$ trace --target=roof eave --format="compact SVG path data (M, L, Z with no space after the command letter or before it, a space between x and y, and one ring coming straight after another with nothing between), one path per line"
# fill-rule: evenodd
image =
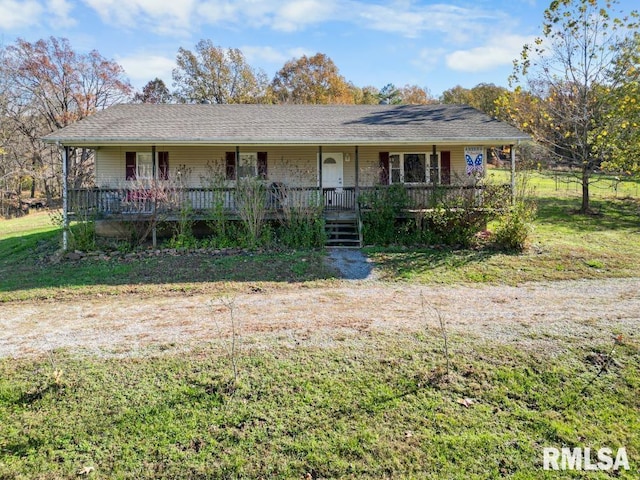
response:
M463 139L457 138L429 138L419 139L387 138L377 139L361 138L339 139L260 139L238 138L203 139L144 138L109 139L101 138L87 138L73 139L49 136L43 140L49 144L59 144L63 146L83 147L114 146L170 145L183 146L224 146L247 145L255 146L268 145L283 145L298 146L321 145L367 146L400 145L429 145L433 144L460 145L497 145L516 144L531 140L531 136L505 137L475 137Z

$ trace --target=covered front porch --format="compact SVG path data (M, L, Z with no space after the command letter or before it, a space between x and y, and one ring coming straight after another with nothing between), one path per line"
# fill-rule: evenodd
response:
M107 219L121 217L144 220L148 216L161 214L168 220L179 217L181 211L188 210L195 219L206 219L216 214L237 215L243 198L236 187L217 188L189 187L178 188L161 182L156 182L145 188L111 188L99 187L68 190L68 215L77 219L92 217ZM475 205L481 206L485 195L489 190L502 189L510 192L510 185L411 185L394 186L382 185L363 187L324 188L314 187L290 187L277 182L264 185L262 202L267 214L274 216L289 209L319 208L326 213L339 212L356 214L360 210L368 208L367 202L371 194L391 188L403 188L407 196L407 210L422 210L432 208L439 204L455 202L458 198L472 198Z

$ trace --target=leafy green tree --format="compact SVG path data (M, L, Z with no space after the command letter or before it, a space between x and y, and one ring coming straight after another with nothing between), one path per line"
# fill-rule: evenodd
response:
M376 87L370 86L366 86L361 88L353 86L354 103L362 105L376 105L380 103L379 95L379 91Z
M611 75L611 67L621 46L638 27L636 11L626 14L614 11L618 0L554 0L544 12L543 35L531 45L525 45L519 59L514 62L514 71L511 79L517 86L516 93L524 89L535 108L524 109L508 108L506 112L515 124L532 135L560 163L576 169L576 179L582 186L581 212L590 213L590 186L596 178L593 174L600 166L608 150L598 139L609 135L606 119L610 111L608 96L601 93L620 87Z
M249 65L240 49L234 48L225 49L215 45L209 40L202 40L196 45L195 52L180 47L176 59L177 67L172 72L175 90L175 94L179 101L186 103L213 103L220 104L243 103L269 103L266 76L264 72L255 70Z
M402 104L402 93L393 83L389 83L382 88L379 93L379 99L380 103L392 105Z

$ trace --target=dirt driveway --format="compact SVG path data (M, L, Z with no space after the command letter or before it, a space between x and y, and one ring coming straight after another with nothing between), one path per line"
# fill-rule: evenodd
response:
M275 288L249 288L228 301L212 300L210 295L180 295L149 297L134 295L95 297L66 301L31 301L0 304L0 357L15 357L37 354L60 348L67 348L79 353L111 356L136 355L155 350L180 349L210 341L226 341L231 331L231 306L237 330L244 341L257 345L271 340L286 345L330 345L345 338L357 338L372 332L403 332L425 331L437 335L437 310L443 316L450 334L470 335L551 354L563 343L553 340L579 337L582 342L609 343L613 334L622 334L636 343L640 340L640 278L527 284L520 287L490 286L429 286L371 281L344 281L328 287L287 286Z

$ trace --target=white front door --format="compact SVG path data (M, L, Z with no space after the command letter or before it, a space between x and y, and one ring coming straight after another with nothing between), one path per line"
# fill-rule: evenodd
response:
M322 157L322 188L331 188L342 189L343 185L343 153L323 153Z

